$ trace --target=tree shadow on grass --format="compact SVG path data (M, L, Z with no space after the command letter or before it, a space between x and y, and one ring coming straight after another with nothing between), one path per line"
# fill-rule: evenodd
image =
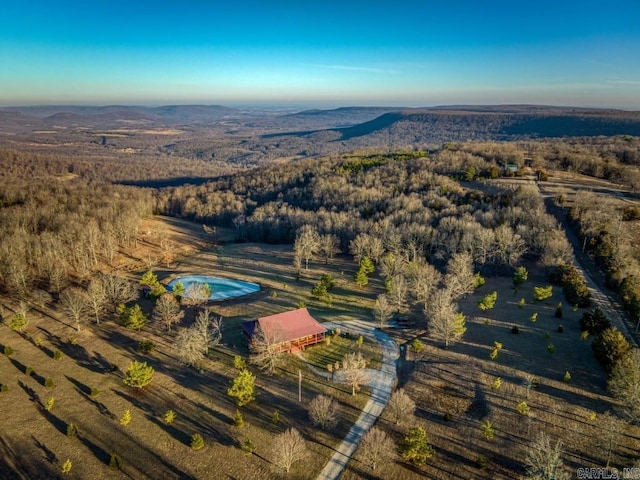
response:
M57 457L54 452L50 450L47 446L32 435L31 436L35 446L42 451L45 459L48 463L55 464L57 461Z
M99 460L102 463L109 465L110 460L111 458L111 454L98 445L91 441L89 438L79 435L78 437L81 442L91 451L95 458Z
M61 433L66 436L67 434L67 430L68 424L64 421L52 413L41 408L40 411L43 416L50 422L53 427Z
M79 393L80 393L85 396L89 396L91 393L91 388L87 385L65 374L65 378L70 382L75 385Z
M154 423L164 430L176 440L181 443L187 446L190 446L190 436L186 433L177 428L171 424L167 424L155 416L151 414L147 414L147 419Z
M18 385L26 392L29 397L29 401L39 404L40 402L40 398L36 391L21 381L18 381Z
M476 383L474 387L474 396L473 400L467 409L465 413L466 416L480 420L481 420L489 416L491 412L489 404L487 401L486 395L479 383Z

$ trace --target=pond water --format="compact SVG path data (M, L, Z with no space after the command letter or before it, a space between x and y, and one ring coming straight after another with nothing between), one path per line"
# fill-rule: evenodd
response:
M194 283L203 283L209 286L211 293L210 300L220 300L238 297L254 293L260 290L260 285L255 283L232 279L205 275L189 275L175 278L168 283L168 290L172 291L174 286L177 282L181 282L187 292L190 285Z

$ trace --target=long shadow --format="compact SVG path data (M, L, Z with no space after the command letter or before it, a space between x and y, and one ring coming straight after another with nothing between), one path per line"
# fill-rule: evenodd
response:
M79 435L80 441L92 452L96 459L108 466L111 458L111 454L87 438Z
M55 464L57 457L54 452L49 449L45 444L41 442L32 435L31 436L35 446L42 451L46 460L51 464Z
M18 384L25 392L26 392L29 397L29 401L39 404L40 400L39 396L36 391L21 381L19 379Z
M98 366L98 372L102 371L103 372L118 372L118 367L111 363L104 357L98 352L94 352L93 360Z
M490 415L490 407L487 401L486 395L479 383L476 383L474 387L474 396L473 400L467 409L465 413L468 417L476 418L480 420Z
M173 425L167 424L160 420L155 416L151 414L147 414L147 419L151 421L157 425L168 433L176 440L184 445L189 446L190 444L190 436L186 433L180 430Z
M26 369L27 367L19 361L11 357L9 357L9 359L13 366L17 368L21 373L26 374Z
M66 436L67 432L67 423L55 415L43 409L40 409L42 414L52 425L57 430L61 433Z
M87 385L65 374L65 378L70 382L75 385L79 393L80 393L85 396L89 396L91 393L91 388Z
M19 443L15 445L9 444L7 440L0 436L0 478L3 480L28 480L36 478L41 480L50 479L58 479L59 469L55 468L49 463L34 457L23 455L28 446Z

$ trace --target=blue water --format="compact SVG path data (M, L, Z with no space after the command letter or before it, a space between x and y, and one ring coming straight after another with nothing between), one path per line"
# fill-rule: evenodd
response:
M198 275L191 275L178 277L170 281L168 285L168 290L172 291L173 287L177 282L181 282L186 290L188 290L189 285L193 283L204 283L208 284L211 291L210 300L218 300L243 296L249 294L254 293L260 290L260 285L254 283L231 279L212 276Z

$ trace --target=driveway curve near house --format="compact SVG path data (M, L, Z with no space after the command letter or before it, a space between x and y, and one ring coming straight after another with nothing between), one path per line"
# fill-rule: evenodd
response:
M383 353L382 366L379 370L369 370L368 381L367 385L371 387L371 397L357 420L336 450L334 454L317 478L317 480L337 480L340 476L356 449L363 435L370 429L381 414L387 403L395 383L396 377L396 366L399 355L398 345L386 334L380 330L376 330L372 324L358 320L340 322L323 322L324 326L330 329L340 328L344 331L356 336L362 335L369 338L375 338L381 345Z

